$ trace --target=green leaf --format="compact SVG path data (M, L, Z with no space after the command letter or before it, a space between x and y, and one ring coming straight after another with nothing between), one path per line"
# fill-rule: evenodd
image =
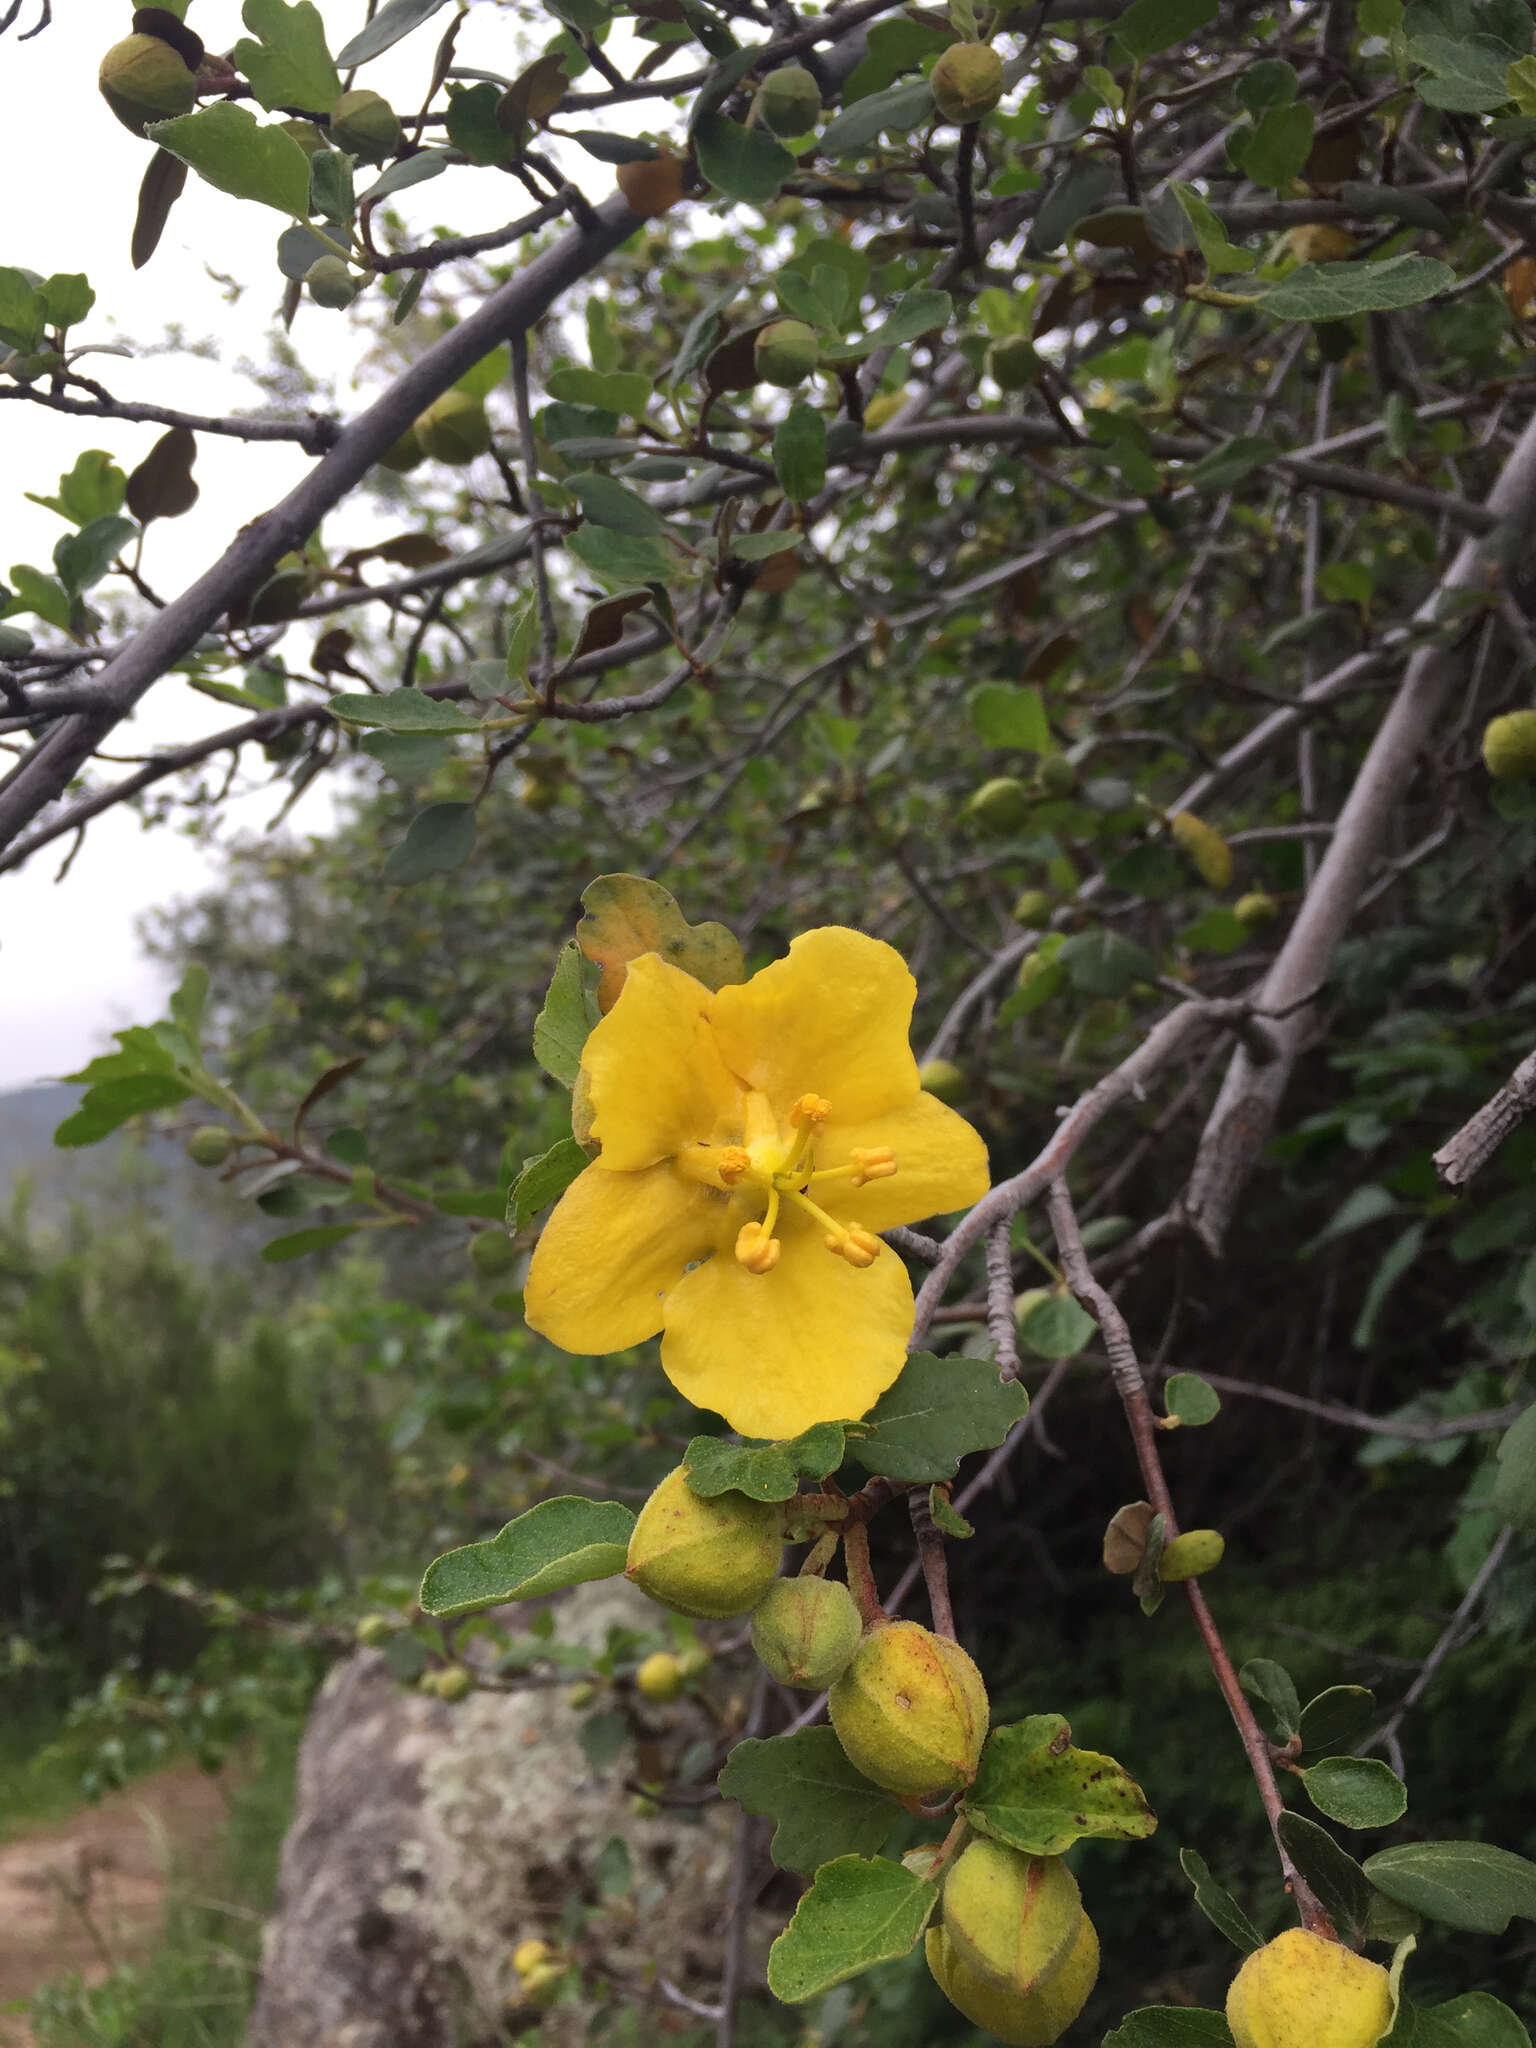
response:
M1213 1877L1204 1859L1191 1849L1185 1848L1179 1851L1180 1865L1194 1890L1196 1905L1211 1923L1244 1953L1253 1953L1263 1945L1262 1938L1231 1894Z
M735 1444L702 1435L691 1440L683 1461L690 1490L703 1498L712 1498L731 1490L762 1502L786 1501L796 1493L799 1475L819 1480L838 1469L844 1458L844 1429L835 1422L818 1423L795 1438L784 1442Z
M509 1601L533 1598L622 1572L636 1517L622 1504L568 1496L546 1500L504 1526L494 1538L448 1551L434 1560L426 1570L418 1599L424 1612L438 1619L453 1619Z
M785 532L766 530L761 532L732 535L729 551L732 557L749 561L762 561L780 553L790 551L800 544L802 536L796 529Z
M536 1059L545 1072L568 1088L573 1088L579 1072L581 1053L588 1035L601 1016L597 998L598 973L573 938L562 946L542 1007L533 1027L532 1048Z
M1524 1532L1536 1528L1536 1403L1520 1414L1497 1445L1491 1504L1500 1520L1512 1522Z
M999 1446L1028 1409L1028 1394L1016 1381L1002 1382L991 1363L962 1356L938 1357L924 1352L912 1354L896 1381L865 1419L872 1433L852 1443L852 1453L868 1471L905 1482L930 1482L955 1476L960 1458L974 1450Z
M1416 82L1417 95L1428 105L1448 111L1467 113L1488 112L1505 105L1512 95L1507 81L1512 51L1498 39L1480 34L1461 38L1429 34L1412 36L1407 43L1407 55L1434 75Z
M980 737L991 746L1025 750L1044 755L1055 750L1041 692L1036 686L1018 686L1002 682L983 683L970 692L968 706L971 722Z
M1267 437L1244 435L1229 440L1203 457L1182 475L1182 480L1201 490L1228 490L1254 472L1270 465L1279 453L1277 444Z
M1536 1920L1536 1864L1511 1852L1476 1841L1443 1841L1407 1844L1377 1852L1364 1863L1365 1876L1386 1896L1448 1926L1471 1932L1502 1934L1512 1916Z
M199 1051L209 985L208 969L201 962L193 961L185 970L180 985L171 995L169 1004L171 1016L194 1054Z
M585 524L567 537L567 549L606 585L619 588L664 584L677 568L676 559L661 539L613 530L610 526Z
M628 535L649 536L665 533L667 524L644 500L614 479L600 473L585 472L565 477L565 485L576 497L586 518L597 524Z
M145 527L155 519L181 517L196 504L201 491L193 475L197 452L196 436L184 426L168 428L127 478L124 494L128 509Z
M96 296L85 275L76 272L50 275L38 289L47 323L54 328L66 329L84 319L93 307Z
M1262 300L1262 309L1280 319L1317 321L1343 319L1362 312L1394 310L1425 302L1450 289L1456 280L1453 268L1436 259L1407 252L1376 261L1336 262L1325 265L1303 264L1270 290Z
M1270 1731L1275 1741L1284 1744L1298 1731L1301 1721L1301 1708L1296 1686L1288 1670L1276 1661L1260 1658L1244 1663L1239 1672L1239 1682L1244 1692L1268 1708L1271 1717Z
M1351 1339L1354 1348L1364 1350L1371 1345L1381 1311L1395 1285L1415 1264L1423 1247L1426 1235L1426 1224L1415 1221L1395 1239L1377 1266L1369 1284Z
M1215 18L1218 12L1218 0L1133 0L1133 4L1113 24L1112 35L1133 60L1139 62L1173 45L1190 39Z
M1281 59L1263 59L1248 67L1235 84L1234 91L1239 104L1251 115L1258 117L1269 107L1288 105L1296 99L1299 83L1298 73L1290 63Z
M64 631L70 630L72 616L71 599L58 581L25 564L15 564L9 570L9 580L16 593L16 608L33 611L42 619Z
M869 23L866 52L844 83L843 104L849 107L873 94L883 91L902 73L918 69L924 58L942 51L955 39L953 31L935 20L899 18Z
M939 1887L892 1861L845 1855L821 1866L787 1928L771 1946L767 1971L769 1990L782 2002L795 2004L816 1996L877 1964L905 1956L920 1939L938 1903Z
M388 774L404 783L415 783L425 780L451 756L451 742L445 737L376 731L365 733L361 742L363 752L379 762Z
M344 70L360 65L385 51L427 20L444 4L446 0L387 0L370 22L338 52L337 65Z
M1203 259L1212 276L1252 271L1258 260L1255 254L1230 242L1223 226L1204 198L1187 184L1173 183L1172 188L1190 222Z
M724 925L709 921L690 927L671 894L658 883L628 874L598 876L581 894L585 915L577 926L576 941L585 957L602 970L597 992L600 1010L606 1014L617 998L630 960L652 951L714 990L747 979L739 942Z
M1345 1942L1357 1946L1364 1938L1374 1893L1360 1865L1346 1853L1327 1831L1297 1813L1285 1812L1278 1821L1279 1840L1304 1878L1311 1884Z
M652 379L638 372L600 372L578 367L565 367L552 372L546 380L546 389L552 398L573 404L637 418L643 417L654 387Z
M717 1781L722 1797L737 1801L746 1812L772 1818L776 1823L770 1852L776 1865L808 1875L842 1851L873 1858L884 1845L903 1816L892 1800L849 1763L834 1732L828 1727L813 1727L765 1740L748 1737L733 1748Z
M55 512L77 527L87 526L95 520L118 512L123 503L127 478L104 450L85 450L77 457L70 471L60 479L58 494L55 498L29 492L24 494L29 500Z
M1158 1825L1140 1787L1113 1757L1070 1747L1070 1725L1058 1714L1044 1714L992 1731L983 1749L976 1779L958 1808L981 1833L1030 1855L1058 1855L1080 1839L1142 1840Z
M43 301L36 287L19 269L0 265L0 341L27 352L35 350L45 337L46 317Z
M382 870L382 878L388 883L407 885L460 866L473 850L476 838L476 807L467 801L430 804L411 819L405 838L390 851Z
M299 143L279 126L263 127L246 108L222 99L201 110L149 126L145 132L152 141L178 158L212 185L233 196L270 206L291 217L302 219L308 210L310 178L309 161Z
M514 1183L505 1206L505 1219L508 1229L519 1231L539 1212L557 1200L590 1163L587 1154L572 1137L561 1140L547 1152L526 1162Z
M1096 997L1117 997L1124 994L1135 979L1152 979L1158 972L1156 963L1142 947L1105 926L1069 936L1056 957L1067 970L1073 987L1078 993Z
M511 349L503 343L480 358L456 379L452 388L476 398L484 398L511 374Z
M498 115L503 95L501 86L489 81L482 81L469 87L450 87L445 123L450 143L474 164L484 167L501 165L516 153L516 138L503 129Z
M630 162L654 160L657 152L655 144L610 134L604 131L580 130L569 131L568 139L575 142L588 154L600 161L614 165Z
M1203 2009L1154 2007L1137 2009L1127 2014L1118 2027L1103 2037L1103 2048L1233 2048L1231 2032L1223 2013Z
M1374 1828L1392 1825L1406 1810L1408 1796L1401 1780L1379 1759L1339 1756L1326 1758L1301 1773L1311 1803L1330 1818L1349 1828Z
M1028 1350L1041 1358L1058 1359L1074 1357L1084 1349L1098 1331L1096 1322L1067 1291L1052 1288L1042 1300L1034 1301L1018 1322L1018 1337Z
M353 1235L357 1228L356 1224L345 1223L308 1228L271 1240L261 1249L260 1257L267 1263L284 1263L333 1246Z
M1180 1373L1170 1376L1164 1387L1164 1404L1167 1415L1176 1416L1185 1427L1202 1427L1212 1422L1220 1411L1220 1397L1212 1386L1198 1375Z
M122 1074L120 1078L102 1080L91 1087L76 1110L59 1125L52 1136L56 1147L71 1149L94 1144L137 1115L183 1102L193 1091L172 1073L139 1072Z
M816 408L797 399L774 431L772 451L775 473L786 496L796 503L810 499L823 488L826 476L826 435L824 418Z
M324 24L313 0L295 0L291 6L283 0L246 0L241 12L244 24L259 40L238 40L232 52L233 62L248 80L259 103L269 111L279 107L326 113L342 93L341 81L326 44Z
M1178 945L1192 953L1208 953L1224 956L1238 949L1250 936L1248 928L1224 905L1212 905L1178 933Z
M1262 116L1252 134L1243 140L1239 168L1254 184L1281 192L1300 176L1312 149L1314 126L1313 109L1302 103L1272 106Z
M119 516L109 515L94 520L77 533L66 535L55 545L53 559L62 585L71 597L78 597L98 583L108 571L112 563L138 531L135 521Z
M1465 1993L1433 2008L1414 2008L1414 2016L1418 2024L1413 2038L1414 2048L1531 2048L1531 2037L1523 2022L1506 2006L1486 1992Z
M864 151L886 132L905 137L931 118L933 110L932 90L926 78L865 96L847 106L826 125L817 144L817 153L827 159Z
M404 687L380 695L366 694L339 695L331 699L326 707L330 714L343 724L377 728L396 733L425 734L459 734L479 731L479 721L452 705L430 697L415 688Z
M773 199L796 168L796 159L766 129L744 127L716 110L702 115L693 126L693 143L699 169L708 182L729 198L760 206Z
M1117 175L1107 164L1091 159L1078 159L1045 192L1026 239L1026 251L1033 256L1048 256L1059 250L1076 224L1101 210L1104 203L1118 188Z
M946 326L953 316L953 300L948 292L931 289L912 289L896 300L887 319L850 348L861 356L876 349L899 346ZM834 354L843 354L843 350L833 350Z

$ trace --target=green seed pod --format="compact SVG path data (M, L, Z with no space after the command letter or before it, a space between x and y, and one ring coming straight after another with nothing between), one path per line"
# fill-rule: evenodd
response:
M413 429L426 456L451 466L465 466L489 449L491 438L489 422L482 401L465 392L450 388L417 418Z
M413 423L378 459L379 465L397 473L406 473L418 466L427 457Z
M568 1688L565 1696L567 1705L574 1711L584 1711L592 1705L597 1696L597 1687L590 1681L579 1681Z
M1021 893L1014 904L1011 915L1015 922L1028 926L1038 926L1048 918L1051 906L1049 897L1045 891L1038 889L1030 889Z
M960 1646L912 1622L891 1622L871 1628L843 1675L830 1687L828 1711L848 1760L874 1783L907 1797L962 1789L973 1781L990 1719L986 1689L977 1666Z
M438 1698L448 1703L457 1703L466 1697L473 1688L473 1680L469 1671L461 1665L454 1664L437 1671L434 1676L433 1690Z
M987 371L1003 391L1016 391L1032 387L1038 380L1041 366L1038 354L1029 338L1021 334L1008 336L992 343L987 356Z
M222 1126L206 1125L194 1129L185 1141L186 1156L195 1164L202 1168L213 1169L225 1164L235 1149L234 1138L228 1130Z
M361 1616L355 1626L355 1638L359 1646L377 1648L391 1640L396 1631L396 1626L389 1616L375 1613Z
M516 1263L518 1254L512 1240L503 1229L493 1227L477 1233L470 1239L468 1249L470 1259L477 1272L484 1278L498 1278L508 1273Z
M1252 891L1241 896L1233 906L1234 914L1242 924L1250 928L1256 928L1271 922L1278 914L1279 907L1274 897L1263 891Z
M1181 811L1170 816L1169 827L1172 838L1205 882L1214 889L1223 890L1231 883L1233 868L1231 848L1216 830L1190 811Z
M1228 1991L1225 2011L1237 2048L1374 2048L1393 2023L1393 2002L1388 1970L1333 1941L1299 1928L1289 1929L1247 1957Z
M1077 1882L1059 1857L1029 1856L979 1836L967 1845L944 1882L942 1927L963 1965L1015 1994L1031 1992L1055 1975L1071 1954L1085 1918Z
M755 1502L734 1491L707 1500L691 1492L682 1466L665 1478L642 1507L631 1537L625 1575L661 1605L696 1618L722 1619L754 1608L777 1576L783 1551L782 1514L777 1504Z
M678 1658L670 1652L658 1651L644 1659L635 1673L636 1688L644 1698L656 1704L667 1704L677 1699L685 1689L686 1681Z
M1490 776L1497 780L1524 780L1536 777L1536 710L1520 710L1496 717L1486 725L1482 743L1483 760Z
M712 1661L710 1653L703 1645L696 1643L682 1650L677 1657L678 1667L685 1681L700 1677L709 1667Z
M192 109L196 96L195 74L171 44L151 34L133 34L112 46L102 60L98 77L99 88L118 120L134 134L143 137L147 123L186 114Z
M306 273L305 283L312 300L323 307L339 310L349 307L357 295L358 285L346 261L337 256L326 254L317 259Z
M1197 1577L1215 1568L1224 1556L1225 1542L1220 1532L1212 1529L1199 1529L1181 1534L1166 1545L1158 1562L1158 1577L1165 1582L1178 1582Z
M1076 766L1065 754L1056 753L1043 756L1037 771L1037 778L1043 791L1049 796L1060 799L1070 796L1076 788L1078 777Z
M956 43L943 52L936 63L930 78L935 105L945 120L962 124L975 123L997 106L1004 90L1003 61L989 45L978 43Z
M567 1973L564 1964L554 1961L532 1966L520 1975L520 1984L523 1997L527 2003L538 2006L548 2006L555 2001Z
M836 1681L856 1653L863 1631L857 1605L844 1583L812 1577L777 1580L753 1612L752 1641L755 1652L771 1676L780 1683L817 1692Z
M400 122L392 107L381 95L365 88L342 94L330 110L330 134L332 146L345 151L365 163L381 163L399 147L401 136Z
M819 360L819 345L814 331L807 323L794 319L782 319L770 323L757 334L753 347L754 366L758 379L782 388L792 388L799 385L816 367Z
M1030 807L1029 791L1018 777L1002 776L990 779L975 790L965 805L966 815L987 834L1000 836L1020 829L1028 819Z
M808 134L819 121L822 109L821 90L810 72L796 63L771 71L759 88L754 104L757 120L777 137L798 137Z
M920 1088L943 1102L952 1104L962 1099L966 1091L966 1078L962 1070L949 1059L937 1058L925 1062L918 1070Z
M1097 1935L1085 1913L1072 1952L1052 1977L1032 1991L1020 1994L983 1976L966 1965L941 1927L929 1929L924 1952L933 1977L950 2002L975 2024L1012 2048L1050 2048L1078 2017L1097 1979L1099 1960Z

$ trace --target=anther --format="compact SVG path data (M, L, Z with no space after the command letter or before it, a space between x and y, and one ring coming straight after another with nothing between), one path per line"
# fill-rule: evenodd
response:
M818 1125L825 1122L831 1113L831 1104L826 1100L813 1093L806 1093L796 1100L790 1111L790 1123L795 1126Z
M725 1188L734 1188L751 1166L750 1154L741 1146L730 1145L723 1148L717 1167L719 1181Z
M851 1225L838 1234L829 1234L825 1241L828 1249L858 1269L865 1269L873 1264L881 1249L879 1240L861 1226Z
M889 1147L875 1148L852 1148L850 1155L853 1188L859 1188L867 1182L893 1176L897 1170L897 1162L893 1149Z
M735 1258L750 1272L761 1275L770 1271L778 1264L782 1250L781 1242L766 1233L761 1222L750 1221L741 1226L735 1245Z

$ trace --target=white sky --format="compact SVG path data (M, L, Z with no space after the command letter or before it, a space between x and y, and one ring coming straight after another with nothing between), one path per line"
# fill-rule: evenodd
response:
M95 91L100 53L130 26L128 0L55 0L55 25L23 45L14 28L0 40L0 186L9 194L0 261L42 272L85 270L98 302L71 340L155 346L173 321L190 341L212 343L213 361L172 352L139 358L86 357L80 368L119 395L212 414L251 408L258 394L234 369L242 358L264 365L282 283L272 251L284 223L276 213L236 202L191 177L151 263L134 273L127 250L149 147L119 125ZM131 813L109 812L94 822L62 885L53 880L69 842L57 841L19 872L0 875L0 1091L71 1071L102 1046L111 1028L160 1015L164 978L139 952L133 922L146 908L198 892L219 872L213 852L165 826L145 830ZM64 417L19 400L0 404L0 580L16 561L47 569L65 522L20 497L23 489L51 495L81 449L103 447L125 471L144 458L163 428ZM245 443L199 436L200 499L192 514L151 527L142 566L150 585L173 596L221 554L239 526L294 485L311 461L290 445ZM493 227L525 208L522 187L492 173L453 170L392 202L425 236L446 219L458 233ZM108 750L129 755L219 729L237 715L173 677L156 686ZM309 367L332 381L343 416L359 407L350 371L368 336L347 317L304 304L293 333ZM415 106L447 11L360 73L358 82ZM489 5L473 11L458 41L458 63L509 73L517 69L515 17ZM195 0L188 17L211 50L229 50L242 32L237 0ZM287 785L277 783L231 806L228 827L260 832L280 806ZM321 0L333 50L363 24L363 0ZM323 777L291 813L290 830L320 832L332 815ZM595 200L611 189L612 171L573 149L561 165ZM59 146L59 108L72 107L70 147ZM358 506L347 517L365 539L370 515ZM19 28L36 19L35 0L25 0ZM18 617L42 641L52 629Z

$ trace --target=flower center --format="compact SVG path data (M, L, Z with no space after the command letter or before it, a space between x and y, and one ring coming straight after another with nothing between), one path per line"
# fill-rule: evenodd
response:
M741 1224L733 1255L749 1272L761 1275L772 1271L782 1256L782 1242L774 1233L782 1205L794 1205L820 1225L827 1250L859 1269L870 1267L883 1249L877 1236L857 1224L845 1223L828 1214L810 1191L832 1181L848 1181L854 1189L896 1173L897 1162L892 1148L853 1148L846 1165L818 1169L815 1162L817 1143L833 1109L826 1099L814 1093L803 1094L791 1105L786 1131L764 1095L752 1090L745 1095L742 1143L691 1146L675 1162L690 1179L726 1190L753 1189L766 1197L762 1217Z

